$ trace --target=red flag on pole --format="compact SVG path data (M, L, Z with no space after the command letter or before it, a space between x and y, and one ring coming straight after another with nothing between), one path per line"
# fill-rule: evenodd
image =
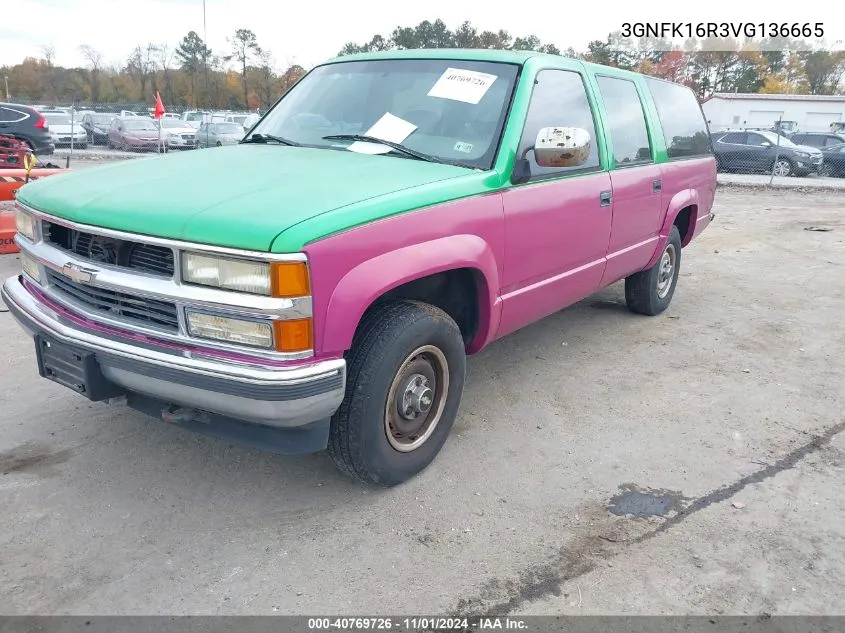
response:
M164 113L165 113L165 109L159 93L160 92L156 91L156 96L154 114L154 118L157 119L161 118Z

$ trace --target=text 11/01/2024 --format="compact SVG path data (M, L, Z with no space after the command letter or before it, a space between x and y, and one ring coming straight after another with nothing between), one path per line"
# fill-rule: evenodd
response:
M623 23L621 33L622 37L667 38L741 38L788 38L824 38L824 23L778 23L774 22L746 23L718 23L712 22L704 23L644 22L642 23Z

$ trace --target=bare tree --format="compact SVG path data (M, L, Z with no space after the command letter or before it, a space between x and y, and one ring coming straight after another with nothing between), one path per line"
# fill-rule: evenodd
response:
M165 100L171 102L173 99L172 79L170 73L170 68L173 62L175 51L171 50L165 42L156 46L157 61L163 73Z
M102 67L103 59L103 54L89 45L86 44L79 46L79 50L88 62L90 73L91 101L96 102L100 101L100 72Z
M144 50L143 61L143 69L145 73L149 78L152 90L154 93L158 89L156 72L157 66L157 46L149 42ZM146 99L147 95L143 95L143 98Z
M40 47L45 60L48 67L52 67L55 58L56 52L55 47L51 44L45 44Z

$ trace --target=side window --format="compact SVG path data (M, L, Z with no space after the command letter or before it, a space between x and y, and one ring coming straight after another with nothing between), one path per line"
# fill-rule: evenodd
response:
M842 142L842 141L835 137L827 137L826 136L824 145L829 146L836 145Z
M651 149L645 117L637 90L636 85L630 80L599 76L597 80L607 114L614 157L617 167L633 163L651 162Z
M6 108L0 107L0 122L8 122L12 120L11 115L11 111Z
M747 144L754 146L761 146L765 144L770 142L767 138L759 134L749 133L748 138Z
M667 152L670 159L705 156L712 154L709 134L705 118L695 94L688 88L682 85L647 77L646 82L653 97L663 131L667 147Z
M572 71L552 70L543 70L538 73L535 83L519 147L519 155L522 156L526 149L533 146L540 129L546 127L581 127L589 133L591 141L589 158L584 164L574 167L565 168L557 167L541 167L536 164L533 152L526 152L532 178L594 168L599 166L594 120L583 80L580 74Z
M734 133L729 133L724 136L719 141L723 143L734 144L746 144L747 138L747 133L741 132L736 132Z

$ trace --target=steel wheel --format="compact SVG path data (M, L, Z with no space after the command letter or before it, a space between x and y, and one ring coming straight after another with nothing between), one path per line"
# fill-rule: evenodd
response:
M773 172L775 176L788 176L792 170L791 164L788 160L784 159L780 159L776 161L773 167Z
M442 416L449 387L449 371L446 357L440 349L430 344L416 349L405 359L393 380L387 398L384 417L385 432L389 443L395 450L405 453L413 451L423 445L435 430Z
M659 263L657 283L657 292L658 298L663 299L666 297L673 283L677 252L674 244L670 243L667 246L662 255Z

